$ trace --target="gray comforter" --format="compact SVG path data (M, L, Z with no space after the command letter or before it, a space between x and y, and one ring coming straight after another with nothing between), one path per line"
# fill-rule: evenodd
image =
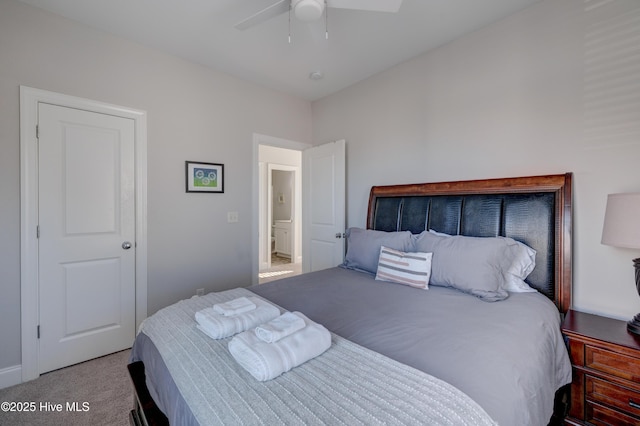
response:
M249 288L254 292L289 310L298 310L335 333L363 346L446 381L473 398L501 425L547 425L552 414L555 391L571 381L571 366L560 330L560 316L553 303L540 293L517 293L500 302L486 302L453 289L433 286L425 290L374 280L373 275L341 268L333 268Z
M513 294L504 301L489 303L451 289L438 287L422 290L374 280L372 275L340 268L333 268L248 288L253 292L291 311L298 310L338 335L390 358L446 381L468 395L501 425L546 425L552 415L554 394L558 388L571 381L571 367L559 328L560 318L555 306L545 297L537 293ZM193 419L192 414L185 407L184 398L176 392L176 386L154 344L144 333L140 333L132 350L132 360L144 360L147 371L147 383L156 402L172 419Z
M372 351L334 334L331 338L331 347L322 354L272 380L261 382L257 381L232 358L227 348L230 338L213 340L195 327L194 313L214 304L252 295L248 290L240 288L182 301L163 309L143 322L140 330L153 341L195 421L187 423L173 418L172 424L226 425L383 425L496 426L494 422L479 405L466 395L446 382Z

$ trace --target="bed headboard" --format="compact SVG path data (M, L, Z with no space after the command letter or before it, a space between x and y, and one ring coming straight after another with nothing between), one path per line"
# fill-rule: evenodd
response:
M408 230L415 234L429 229L454 235L486 237L504 236L520 241L536 250L536 267L526 280L528 284L554 301L561 312L566 313L571 303L572 274L571 269L572 173L557 175L401 185L371 187L367 220L367 228L385 231L401 231Z

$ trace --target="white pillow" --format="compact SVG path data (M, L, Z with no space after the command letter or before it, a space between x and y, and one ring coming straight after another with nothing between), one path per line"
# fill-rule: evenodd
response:
M431 273L431 267L432 253L414 252L404 252L381 246L376 276L375 280L387 281L407 285L413 287L424 289L428 289L428 285Z
M528 275L532 272L535 267L535 263L536 251L523 243L507 238L507 240L514 241L517 243L516 255L514 258L512 263L505 276L506 280L505 289L509 292L519 293L524 292L537 292L537 290L531 287L524 281ZM505 237L497 237L501 239Z

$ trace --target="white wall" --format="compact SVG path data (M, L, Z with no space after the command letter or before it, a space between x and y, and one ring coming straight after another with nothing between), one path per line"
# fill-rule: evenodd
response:
M251 282L252 267L251 238L253 155L253 134L259 133L307 143L311 142L311 116L308 102L275 92L115 37L11 0L2 0L0 4L0 340L0 369L20 365L20 267L19 86L24 85L148 111L148 314L179 299L189 297L201 286L210 291L246 285ZM225 194L185 194L184 160L225 163ZM239 211L239 223L227 224L227 211Z
M631 258L640 256L638 251L610 248L599 243L607 192L640 191L639 153L640 139L634 129L640 116L637 107L615 105L601 113L598 109L610 80L626 85L619 99L638 99L640 72L637 68L637 34L624 17L638 17L638 0L593 1L575 0L547 0L496 24L312 104L268 90L88 28L11 0L0 0L0 296L0 369L20 364L20 319L19 84L148 110L149 314L176 300L192 295L199 286L215 291L251 282L251 218L252 134L259 133L305 143L347 139L348 225L363 227L370 185L574 172L574 307L625 319L640 311L640 301L634 289ZM184 164L185 159L225 163L225 194L184 194ZM631 121L626 131L613 131L598 119L620 110ZM226 224L226 211L239 211L239 224ZM616 46L631 59L605 58ZM618 22L627 34L611 38Z
M301 167L301 151L292 149L281 148L279 147L260 144L259 147L259 162L270 163L295 167Z
M569 0L546 0L498 23L393 68L312 104L314 143L343 138L347 139L348 226L364 226L369 189L373 185L531 175L574 172L574 263L573 306L578 309L626 319L640 311L640 299L635 290L631 259L640 255L639 251L619 249L601 245L600 240L607 193L640 190L640 52L637 41L640 37L640 3L636 0L599 1Z

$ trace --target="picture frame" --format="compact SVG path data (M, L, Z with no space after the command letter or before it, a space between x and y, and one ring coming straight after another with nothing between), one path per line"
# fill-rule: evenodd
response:
M224 164L189 161L185 161L186 189L186 193L224 193Z

